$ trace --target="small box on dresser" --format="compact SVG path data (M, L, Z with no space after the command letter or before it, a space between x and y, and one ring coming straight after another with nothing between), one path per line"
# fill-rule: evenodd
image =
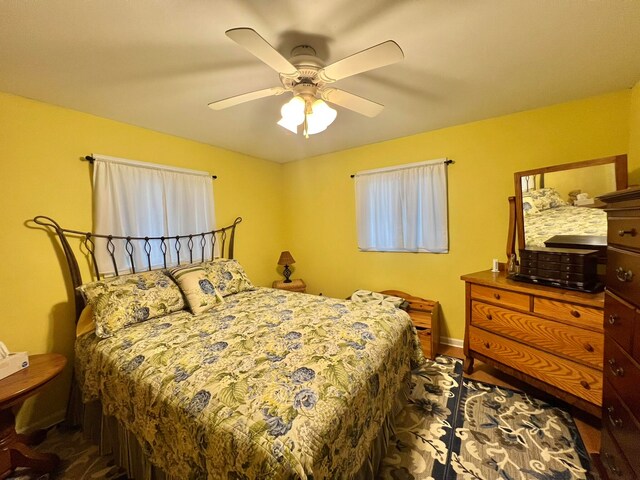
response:
M605 304L605 328L603 406L603 425L600 461L604 469L604 476L610 479L632 479L640 477L640 188L636 187L602 196L608 216L608 241Z
M562 288L569 288L586 291L592 291L598 288L597 268L598 256L598 250L571 249L567 248L541 248L531 247L524 249L520 249L520 258L521 264L519 278L520 279Z

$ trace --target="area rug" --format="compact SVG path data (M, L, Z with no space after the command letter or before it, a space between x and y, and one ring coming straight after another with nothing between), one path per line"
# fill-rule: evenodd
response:
M451 480L458 479L489 480L592 480L588 455L571 416L564 410L535 399L523 393L462 378L462 361L450 357L438 356L435 362L428 362L413 372L409 403L397 419L395 433L391 440L378 479L383 480ZM15 480L82 480L126 480L126 475L115 465L111 456L100 456L97 447L84 440L81 432L53 428L37 450L56 452L62 459L59 471L51 475L38 475L21 469L11 478Z
M590 459L571 415L563 409L536 399L524 393L463 378L461 360L438 355L436 362L427 363L413 373L410 400L397 422L395 436L391 441L379 478L398 480L452 480L456 479L491 480L592 480L596 478L590 471Z

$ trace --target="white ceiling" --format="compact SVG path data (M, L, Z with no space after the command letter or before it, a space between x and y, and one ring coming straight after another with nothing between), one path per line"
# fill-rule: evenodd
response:
M212 0L0 0L0 90L279 162L285 162L500 115L632 87L640 78L640 0L326 0L322 1ZM276 73L224 35L225 30L242 26L254 28L286 57L295 45L311 44L328 64L390 38L403 48L405 61L336 82L335 86L385 105L385 110L373 120L336 106L338 118L326 131L306 139L276 125L285 96L264 98L222 111L212 111L206 105L215 100L280 84Z

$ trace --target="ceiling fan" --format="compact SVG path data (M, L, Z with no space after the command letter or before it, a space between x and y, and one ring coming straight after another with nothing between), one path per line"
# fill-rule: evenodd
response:
M219 110L257 99L292 92L294 97L281 108L282 119L277 123L295 134L301 124L305 137L323 131L336 118L337 112L324 102L329 102L369 117L377 116L385 106L329 85L341 79L398 62L405 57L398 44L390 40L371 47L329 65L325 66L311 46L303 45L294 48L289 59L285 58L252 28L234 28L225 32L227 36L274 70L279 73L281 85L247 93L212 102L208 106L214 110Z

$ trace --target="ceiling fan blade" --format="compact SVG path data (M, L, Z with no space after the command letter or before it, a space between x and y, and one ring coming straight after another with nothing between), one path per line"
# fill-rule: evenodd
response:
M331 88L326 88L321 91L322 98L327 101L369 117L376 117L384 108L384 106L375 102L339 89Z
M210 103L208 106L214 110L220 110L246 102L270 96L280 95L286 91L283 87L272 87L265 89L251 92L231 97Z
M289 78L296 78L300 75L297 69L263 38L254 30L250 28L234 28L225 32L228 37L237 43L270 67L282 75Z
M395 41L389 40L338 61L320 70L318 74L323 81L329 83L354 75L398 62L404 58L403 51Z

